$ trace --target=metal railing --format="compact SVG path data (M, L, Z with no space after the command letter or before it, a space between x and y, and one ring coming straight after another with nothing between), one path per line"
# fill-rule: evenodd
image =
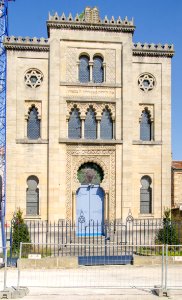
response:
M102 248L104 250L107 245L117 244L118 245L134 245L141 244L139 245L164 244L180 244L182 241L182 222L171 222L164 223L164 221L160 219L144 220L136 220L132 218L127 218L126 222L101 223L95 222L90 222L86 225L83 224L66 222L62 221L58 222L34 221L27 221L26 224L29 234L29 242L36 244L50 244L65 245L66 248L71 244L80 244L79 252L83 250L82 244L88 245L94 244L94 250L96 245L98 245L98 249ZM13 226L11 226L9 231L7 231L7 238L10 242L11 254L14 252L13 247L14 243ZM56 250L52 249L52 254L56 255L65 255L64 247ZM20 224L17 230L16 228L16 235L18 235L21 230L21 226ZM70 255L74 255L74 249L72 246L71 248ZM19 243L23 240L19 239ZM90 250L91 252L91 245Z

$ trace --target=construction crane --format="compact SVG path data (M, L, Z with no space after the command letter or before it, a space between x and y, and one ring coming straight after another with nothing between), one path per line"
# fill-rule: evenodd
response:
M6 50L3 44L4 38L6 36L8 36L8 2L16 0L0 0L0 205L1 219L1 223L2 245L4 250L6 246L5 225L6 202Z

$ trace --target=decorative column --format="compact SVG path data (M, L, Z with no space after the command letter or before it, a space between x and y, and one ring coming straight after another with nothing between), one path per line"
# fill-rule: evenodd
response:
M97 139L100 139L100 127L101 117L96 117L97 125Z
M112 125L113 128L112 139L115 140L115 118L112 118L113 127Z
M84 139L84 129L85 125L84 127L85 121L85 116L81 116L81 138Z
M105 192L104 205L104 219L105 223L107 221L109 221L109 192L107 191Z
M72 192L72 225L73 225L76 219L76 192Z
M103 63L103 69L104 75L103 82L106 82L106 63Z
M90 82L93 82L93 62L89 62L90 72Z
M68 138L68 128L69 116L66 116L66 138Z
M154 141L154 120L155 119L151 118L151 140Z

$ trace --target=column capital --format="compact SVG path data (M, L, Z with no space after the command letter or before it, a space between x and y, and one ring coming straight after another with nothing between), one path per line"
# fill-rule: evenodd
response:
M100 116L96 116L96 120L99 122L100 122L102 117Z

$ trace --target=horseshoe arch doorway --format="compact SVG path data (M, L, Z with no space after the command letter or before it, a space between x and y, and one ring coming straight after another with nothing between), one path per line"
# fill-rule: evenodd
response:
M100 185L103 179L104 175L102 168L98 165L92 162L88 162L80 166L77 173L78 179L80 183L80 187L78 189L76 193L76 217L77 235L82 236L98 236L104 234L104 192Z

